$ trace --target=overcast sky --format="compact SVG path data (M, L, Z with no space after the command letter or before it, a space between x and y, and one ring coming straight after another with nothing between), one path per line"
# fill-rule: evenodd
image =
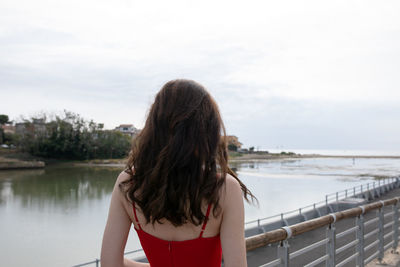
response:
M193 79L205 85L218 102L228 134L237 135L244 146L259 146L263 148L304 149L359 149L400 150L400 1L394 1L214 1L201 1L61 0L2 0L0 4L0 112L15 120L21 115L30 116L41 111L57 112L66 109L112 128L122 123L132 123L139 128L143 126L146 114L155 94L166 81L177 78Z

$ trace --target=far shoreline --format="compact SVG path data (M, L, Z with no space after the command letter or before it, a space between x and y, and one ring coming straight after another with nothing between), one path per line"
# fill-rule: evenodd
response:
M102 159L80 160L61 160L37 158L30 156L25 153L13 153L10 151L9 155L14 154L12 158L5 157L0 155L0 170L12 170L10 169L18 170L34 168L45 168L45 166L61 163L71 164L73 166L102 167L113 167L118 168L125 167L126 165L127 158L117 159ZM334 155L312 154L296 154L291 152L273 153L260 152L244 153L235 152L229 151L229 159L228 163L253 162L254 161L271 161L304 159L317 158L327 158L362 159L400 159L400 155Z
M360 159L400 159L400 156L396 156L390 155L386 156L380 155L332 155L310 154L295 154L291 155L273 154L252 154L241 154L238 156L230 156L228 163L243 162L255 161L292 160L296 159L319 158L337 158ZM79 161L73 162L73 165L78 166L87 166L116 167L126 167L126 159L95 159L93 160L83 161L85 162Z
M245 161L258 160L272 160L293 159L316 158L348 158L353 159L368 158L375 159L379 158L386 159L400 159L400 154L399 156L387 155L388 156L382 155L333 155L311 154L296 154L292 155L270 154L245 154L229 158L229 162Z

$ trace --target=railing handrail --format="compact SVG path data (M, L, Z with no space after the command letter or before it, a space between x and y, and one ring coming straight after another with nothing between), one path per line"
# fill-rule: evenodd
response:
M287 227L291 233L291 236L296 236L328 225L343 219L356 217L362 214L364 214L372 210L379 209L385 206L395 205L396 203L400 202L400 197L396 197L388 200L379 201L368 204L362 206L349 209L333 213L303 222L298 223ZM288 231L283 228L274 230L246 238L246 250L250 251L263 246L285 240L288 238Z

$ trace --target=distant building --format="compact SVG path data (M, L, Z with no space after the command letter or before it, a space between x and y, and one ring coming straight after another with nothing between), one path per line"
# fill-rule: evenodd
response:
M16 127L11 124L3 124L5 125L1 125L1 127L3 130L5 134L15 134L16 129L14 128Z
M122 124L120 125L113 130L118 131L124 134L128 135L132 137L136 135L141 131L132 125L134 124Z
M228 135L227 137L226 135L227 141L228 146L230 144L231 144L237 147L237 149L240 149L243 144L240 142L239 141L237 136L232 135Z
M34 134L36 136L41 135L46 133L46 127L45 120L43 119L33 119L32 122L30 122L16 123L15 128L15 133L16 133L23 136L24 135L28 133Z

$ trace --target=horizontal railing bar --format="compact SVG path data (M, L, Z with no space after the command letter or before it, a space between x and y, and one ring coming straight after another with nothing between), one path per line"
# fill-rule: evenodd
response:
M325 244L328 243L329 240L328 239L324 239L320 241L319 241L308 246L293 252L289 254L290 259L292 259L298 256L315 248Z
M257 220L253 220L245 222L245 224L249 224L258 222L260 220L261 222L261 219L255 219Z
M267 217L254 220L246 222L245 224L255 223L256 222L261 221L259 222L264 221L270 219L277 218L275 217L280 217L280 213L279 215L275 215Z
M337 249L336 250L336 254L338 254L342 252L348 248L349 248L359 243L359 240L357 239Z
M313 208L314 206L314 204L316 205L318 203L313 203L313 204L312 204L305 206L301 207L302 211L304 209L310 208ZM321 203L325 203L325 201L320 201L322 202L318 202ZM298 209L297 210L298 212Z
M375 246L378 244L379 240L377 240L373 242L364 248L364 251L366 251Z
M296 210L293 210L282 213L267 217L262 218L249 221L245 222L245 225L258 222L261 222L269 219L278 218L292 213L297 214L299 213L299 209L294 209ZM325 201L322 201L303 207L299 208L305 212L307 212L312 210L314 209L306 210L303 209L309 208L313 208L314 206L314 204L316 205L321 204L325 204ZM315 208L321 208L319 207L315 206L317 207ZM326 205L321 206L322 207Z
M345 192L346 190L348 191L348 195L352 195L353 193L353 189L355 188L356 193L359 192L361 192L361 188L360 187L361 185L357 185L359 186L356 186L339 191L337 192ZM362 184L364 190L362 191L369 191L374 190L373 186L374 182L369 182L371 183L363 184ZM386 180L382 180L382 181L386 181L389 183L393 183L395 182L395 178ZM380 184L380 185L377 183L375 183L375 189L376 189L383 186L383 183ZM336 195L336 191L335 193L330 193L326 196L329 196ZM370 185L370 187L368 190L368 185Z
M351 256L347 258L341 262L337 264L336 263L336 267L340 267L343 266L352 260L356 257L357 257L359 253L358 252L356 253Z
M392 236L393 235L393 231L390 232L384 235L384 239L385 239Z
M392 241L390 242L384 246L384 250L386 250L391 246L393 245L394 241Z
M378 233L379 229L376 229L372 231L367 234L364 235L364 239L366 239L377 233Z
M328 255L325 255L321 257L308 264L304 265L304 267L311 267L323 262L327 259L328 259Z
M367 226L373 223L378 221L380 219L378 218L374 218L374 219L369 220L363 224L365 225L363 226Z
M336 235L336 238L340 238L344 236L357 230L358 226L354 226L356 227L353 227L342 232Z
M384 218L386 218L386 217L394 214L394 212L392 211L384 214Z
M366 264L370 262L375 258L378 256L379 251L378 251L374 253L364 261L364 264Z
M261 267L273 267L279 265L281 263L281 259L277 258L279 259L274 259L276 260L272 261L260 266Z
M386 228L394 224L394 221L392 221L384 225L384 228Z

